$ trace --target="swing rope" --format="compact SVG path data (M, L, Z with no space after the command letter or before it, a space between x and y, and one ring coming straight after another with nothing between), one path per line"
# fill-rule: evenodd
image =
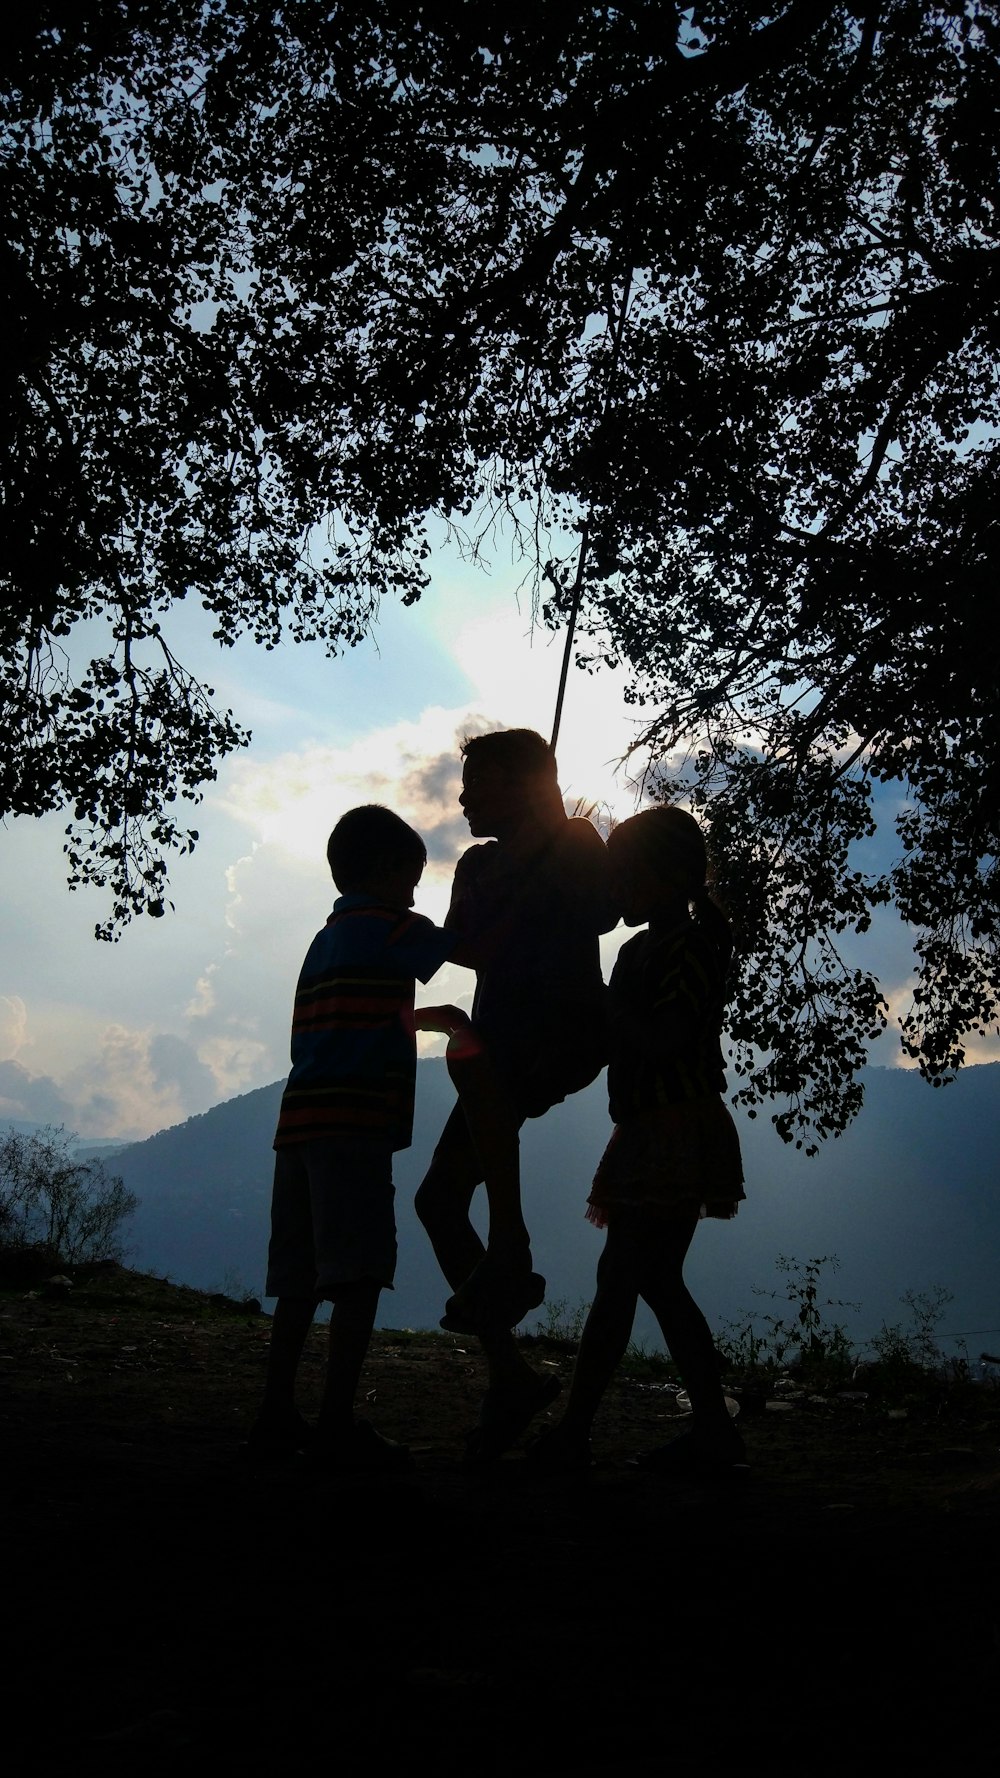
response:
M576 623L580 608L590 535L590 514L581 527L579 553L571 598L566 638L563 651L550 746L555 751L559 733L569 668L571 660ZM620 351L630 295L633 271L630 266L625 277L605 389L600 411L599 424L606 419L620 358Z
M575 628L581 600L583 579L589 538L589 517L583 524L566 637L563 651L550 746L554 754L559 733L565 692L572 651Z

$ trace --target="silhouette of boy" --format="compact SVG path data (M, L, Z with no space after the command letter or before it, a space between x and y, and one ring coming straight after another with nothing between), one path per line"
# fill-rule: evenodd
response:
M279 1114L266 1291L276 1297L263 1406L249 1441L250 1455L267 1459L303 1449L334 1468L390 1471L407 1466L409 1452L354 1416L354 1401L381 1290L392 1286L397 1257L391 1155L411 1142L416 1061L413 1002L416 978L426 983L449 956L467 960L457 936L410 911L427 855L421 836L387 808L369 804L346 813L330 836L327 856L339 894L330 917L307 953L296 989L291 1036L292 1066ZM314 1433L297 1413L293 1396L297 1368L318 1300L332 1301L326 1375L319 1418Z
M492 1458L516 1440L534 1414L559 1392L556 1379L539 1376L519 1354L511 1329L541 1298L545 1283L532 1271L529 1239L521 1211L516 1165L519 1126L594 1080L606 1060L605 991L599 958L599 934L618 920L610 906L603 841L589 821L567 818L558 785L553 749L534 731L514 728L466 740L461 801L473 837L490 839L465 851L457 866L445 928L480 954L468 1047L485 1053L493 1070L479 1106L474 1082L461 1074L462 1055L451 1069L461 1096L442 1133L415 1205L453 1292L443 1325L479 1335L489 1365L489 1386L468 1451L473 1458ZM473 1194L484 1178L483 1154L497 1163L490 1187L490 1237L486 1251L468 1217ZM433 1029L434 1009L424 1009L417 1020ZM449 1047L449 1059L462 1048L461 1034Z

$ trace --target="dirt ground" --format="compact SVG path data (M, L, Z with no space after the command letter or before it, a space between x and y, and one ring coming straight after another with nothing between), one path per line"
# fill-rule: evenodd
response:
M317 1478L299 1461L265 1471L248 1466L240 1450L260 1394L269 1322L241 1307L111 1267L61 1285L19 1278L0 1293L0 1418L4 1431L7 1739L22 1762L54 1765L88 1750L104 1771L165 1771L220 1757L232 1765L329 1757L341 1773L433 1765L444 1774L659 1772L765 1759L778 1770L871 1770L886 1760L977 1762L993 1737L1000 1645L997 1601L1000 1389L968 1386L910 1399L775 1398L744 1390L741 1418L753 1465L740 1488L668 1484L628 1463L631 1454L670 1435L676 1393L659 1377L624 1376L615 1383L595 1439L595 1467L579 1477L539 1477L517 1451L485 1473L462 1468L462 1449L484 1382L475 1343L444 1335L379 1333L365 1373L366 1410L382 1431L412 1444L415 1470L397 1481ZM303 1409L316 1405L325 1335L314 1330L303 1367ZM569 1380L572 1351L533 1341L531 1361Z

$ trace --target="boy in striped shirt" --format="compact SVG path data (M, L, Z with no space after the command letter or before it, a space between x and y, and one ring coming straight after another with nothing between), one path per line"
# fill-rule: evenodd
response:
M279 1113L266 1292L276 1297L263 1408L249 1440L251 1456L267 1459L303 1449L335 1468L391 1470L407 1466L409 1452L354 1416L354 1400L382 1288L392 1287L396 1258L392 1154L411 1142L416 1064L414 981L427 982L447 959L467 961L458 937L412 911L414 892L427 858L419 835L389 809L371 804L346 813L330 835L327 856L339 894L331 916L306 953L295 996L291 1043L292 1067ZM318 1300L332 1301L326 1378L319 1419L314 1432L299 1416L294 1405L294 1378ZM455 1009L439 1009L453 1014L456 1028L468 1021Z

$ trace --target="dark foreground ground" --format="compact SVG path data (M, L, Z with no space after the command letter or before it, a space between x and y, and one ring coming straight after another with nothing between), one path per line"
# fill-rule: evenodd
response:
M435 1768L441 1775L712 1771L765 1763L776 1772L874 1771L885 1762L977 1770L993 1741L998 1672L997 1509L1000 1498L1000 1391L983 1385L908 1400L798 1400L782 1410L747 1396L742 1420L754 1465L742 1490L668 1486L627 1463L628 1455L668 1435L674 1396L660 1379L622 1378L607 1406L592 1471L580 1478L540 1479L516 1453L485 1475L462 1471L461 1446L482 1386L474 1343L447 1336L379 1334L365 1376L371 1418L416 1449L415 1473L397 1482L317 1479L298 1465L260 1472L239 1459L260 1390L268 1322L190 1291L114 1269L79 1275L67 1295L23 1280L0 1293L0 1418L8 1448L4 1466L6 1741L19 1771L93 1762L101 1771L176 1771L222 1761L227 1770L322 1760L338 1773ZM306 1361L303 1407L316 1401L325 1337L317 1330ZM537 1342L532 1360L569 1377L571 1353Z

